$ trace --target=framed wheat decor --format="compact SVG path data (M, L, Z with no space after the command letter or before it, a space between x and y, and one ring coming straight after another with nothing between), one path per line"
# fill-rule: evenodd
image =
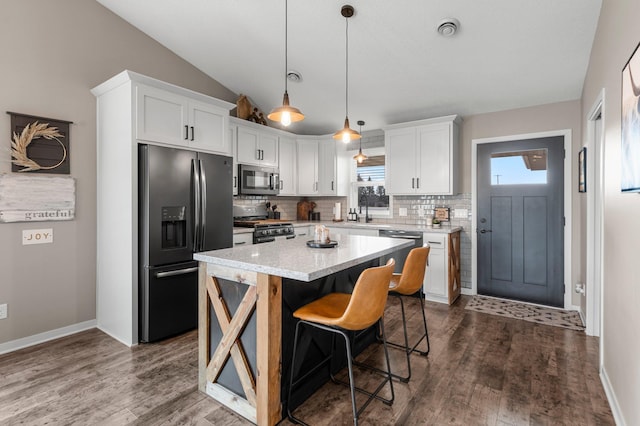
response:
M11 140L12 172L30 172L64 174L70 174L70 166L69 157L70 153L69 126L72 122L11 112L7 112L11 117Z

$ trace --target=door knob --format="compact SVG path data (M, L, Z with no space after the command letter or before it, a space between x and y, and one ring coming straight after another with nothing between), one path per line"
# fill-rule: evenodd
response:
M481 228L480 233L484 234L485 233L492 232L492 230L482 229Z

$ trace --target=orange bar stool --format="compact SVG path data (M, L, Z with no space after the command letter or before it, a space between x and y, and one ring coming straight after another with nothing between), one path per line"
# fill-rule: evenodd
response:
M333 358L336 334L340 335L345 339L346 352L354 425L358 425L358 418L360 414L374 398L380 400L388 405L392 405L394 398L394 392L383 320L384 309L387 301L389 285L395 264L394 260L390 259L385 266L369 268L363 271L358 278L354 287L352 294L338 293L330 293L296 310L292 315L299 320L296 325L288 395L288 401L291 401L292 388L298 384ZM352 347L350 336L354 332L366 329L377 323L379 324L386 359L387 371L380 370L383 374L384 378L373 393L354 386ZM332 350L327 358L301 377L294 381L294 374L298 341L303 325L313 327L333 333L332 344ZM365 394L369 397L358 410L356 406L355 390ZM378 395L388 382L391 392L391 396L388 400ZM291 421L301 424L306 424L294 416L288 409L288 417ZM331 379L336 382L346 384L335 379L332 374Z
M430 347L425 311L423 284L430 246L423 246L425 247L415 248L410 251L407 257L401 273L393 273L389 287L389 294L399 299L401 308L404 336L404 344L400 344L391 342L386 342L390 346L404 350L406 354L408 376L400 376L396 374L392 374L393 377L397 378L403 382L408 382L411 376L411 371L410 356L412 352L416 352L423 356L429 355ZM407 324L403 297L415 295L417 292L420 302L424 332L415 344L410 346L408 341ZM421 351L416 348L426 338L426 351Z

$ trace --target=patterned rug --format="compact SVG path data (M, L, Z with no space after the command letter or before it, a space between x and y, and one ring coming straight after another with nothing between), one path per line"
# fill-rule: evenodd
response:
M545 307L541 306L484 296L476 295L466 304L466 309L484 313L491 314L533 322L548 325L562 327L574 330L585 330L578 312Z

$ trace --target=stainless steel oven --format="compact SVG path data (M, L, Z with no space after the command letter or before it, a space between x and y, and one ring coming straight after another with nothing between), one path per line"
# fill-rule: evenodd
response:
M277 195L279 192L279 171L275 168L239 164L239 178L240 182L239 189L239 194L248 195Z

